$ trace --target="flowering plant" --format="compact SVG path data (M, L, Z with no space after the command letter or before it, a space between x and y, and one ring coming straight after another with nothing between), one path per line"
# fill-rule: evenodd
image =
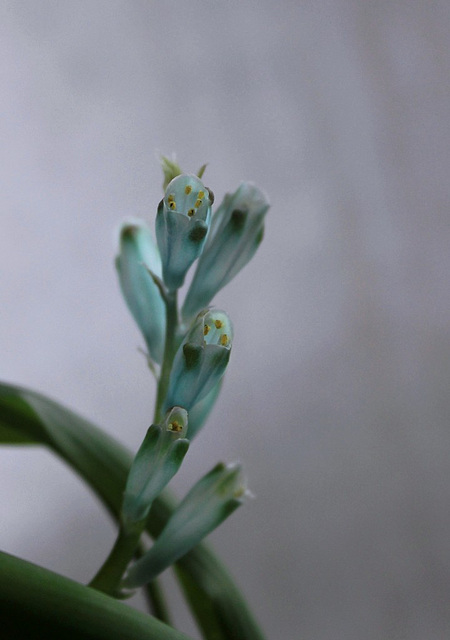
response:
M194 437L202 428L218 396L223 375L229 362L233 343L233 328L227 313L210 306L214 296L251 259L261 241L268 202L260 190L245 182L214 210L214 194L202 181L205 166L195 175L185 174L176 163L163 158L164 194L156 213L156 243L145 221L127 219L120 228L119 250L116 265L120 286L127 305L145 339L147 363L158 381L153 420L134 458L107 434L57 403L35 392L5 384L0 384L0 441L6 444L42 444L50 448L86 480L118 523L118 539L87 587L4 553L0 554L0 609L5 626L15 637L40 638L44 637L99 638L179 639L188 637L171 627L168 606L157 577L172 565L186 599L205 640L257 640L263 637L237 588L202 540L244 502L248 494L239 464L219 463L197 481L178 505L165 489L182 464ZM120 602L139 588L145 589L151 616L135 611ZM194 262L196 267L182 305L177 294ZM143 534L148 532L155 542L148 549Z

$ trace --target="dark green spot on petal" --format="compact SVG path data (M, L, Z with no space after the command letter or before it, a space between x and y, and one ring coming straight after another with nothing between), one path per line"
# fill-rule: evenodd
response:
M234 231L241 231L245 225L248 213L247 211L237 209L232 212L231 217L231 225Z
M202 351L202 347L201 347L187 343L183 347L183 352L187 369L191 369L196 367L199 363L201 356Z
M189 240L194 243L200 243L205 237L207 233L207 226L203 224L199 224L190 231L189 236Z

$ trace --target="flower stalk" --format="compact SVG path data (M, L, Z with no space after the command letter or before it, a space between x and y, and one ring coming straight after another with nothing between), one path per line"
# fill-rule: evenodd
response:
M163 163L165 195L158 207L155 226L156 245L146 224L136 220L123 225L120 238L120 253L116 262L121 288L128 306L145 339L151 364L157 373L157 389L153 421L132 463L124 491L118 535L110 554L91 582L91 587L115 597L125 597L125 590L150 584L165 569L178 561L237 508L248 493L242 480L240 466L221 463L197 482L177 508L149 551L139 553L140 538L147 524L152 504L180 467L188 449L189 439L198 432L213 407L221 387L221 380L229 361L233 339L233 328L227 313L207 306L215 293L231 280L253 255L262 238L264 217L269 205L263 194L250 184L243 183L235 193L227 195L214 216L212 210L214 196L201 180L205 166L196 175L184 174L175 162L167 161ZM178 304L178 291L184 283L187 272L197 259L197 268L182 305ZM158 608L167 616L164 600L158 592Z
M177 291L166 293L165 301L166 311L166 327L164 353L160 376L158 381L154 417L153 423L157 424L162 419L163 409L169 383L172 364L176 349L176 340L179 318L177 302Z

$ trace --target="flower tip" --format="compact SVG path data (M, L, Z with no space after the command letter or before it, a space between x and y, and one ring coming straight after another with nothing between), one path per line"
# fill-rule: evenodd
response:
M139 218L131 217L127 217L116 225L113 232L114 247L119 250L124 239L133 238L137 230L141 228L146 226L145 222Z
M230 349L231 349L234 333L232 324L230 318L224 311L214 309L210 309L203 313L203 320L202 318L204 342L205 345L209 344L216 345Z
M209 212L211 204L211 200L209 191L197 176L190 174L181 174L173 178L166 188L165 195L163 200L166 210L172 210L187 216L189 218L205 220Z
M166 431L172 433L177 438L185 438L188 430L188 413L183 407L173 406L167 413L162 426Z
M243 503L245 499L252 498L254 497L252 493L248 488L247 483L247 478L243 475L241 463L233 462L235 463L222 464L220 471L223 478L223 483L222 488L228 495L230 499L233 499Z

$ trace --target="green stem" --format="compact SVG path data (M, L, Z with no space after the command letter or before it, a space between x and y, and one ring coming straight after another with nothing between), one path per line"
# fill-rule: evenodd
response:
M158 424L162 419L163 406L167 393L172 365L173 360L176 348L176 335L178 324L177 291L167 293L165 300L166 306L166 332L164 354L160 377L158 384L157 394L154 418L154 424Z
M172 626L171 618L160 583L155 579L145 586L144 592L148 605L150 611L152 615L170 626Z
M145 522L137 524L133 530L127 532L122 526L119 530L118 536L114 545L108 557L96 575L90 583L89 586L99 591L115 597L119 596L119 585L127 566L136 552L141 534L144 528Z
M135 554L138 546L140 537L144 527L144 523L137 523L132 530L120 528L116 541L107 559L91 582L89 586L110 595L118 596L120 582L130 561ZM164 297L166 308L166 333L164 355L158 386L154 420L154 424L158 424L162 419L163 406L167 393L173 359L176 347L176 335L178 324L177 291L167 293ZM164 603L162 593L158 592L156 585L149 596L161 619L167 619L168 613Z

